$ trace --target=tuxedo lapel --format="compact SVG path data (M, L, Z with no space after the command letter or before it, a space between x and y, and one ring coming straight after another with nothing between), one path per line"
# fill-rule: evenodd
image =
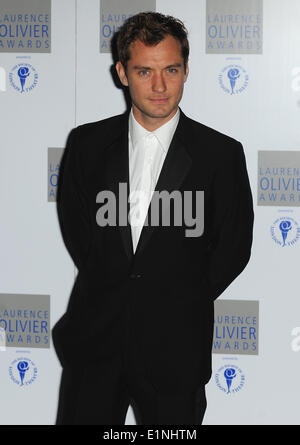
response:
M125 251L130 261L133 256L133 247L131 233L131 227L128 222L128 217L130 208L129 199L130 190L129 189L129 171L128 138L128 113L125 113L122 117L121 127L115 130L120 131L119 135L107 150L106 161L106 182L109 190L113 192L116 199L116 223L120 233ZM122 187L127 187L124 194L124 188L120 197L120 184L123 183ZM121 215L119 211L121 205L123 211Z
M116 198L116 222L119 229L124 247L129 260L138 255L144 250L154 231L158 227L149 225L143 227L136 250L134 255L131 231L131 227L128 221L128 217L130 209L129 198L130 193L129 174L128 126L128 112L123 117L119 135L107 150L106 167L106 179L108 190L111 190ZM192 161L184 146L183 140L184 128L184 116L180 109L181 115L175 132L163 165L155 188L155 192L159 192L166 191L170 193L175 190L179 189L191 166ZM119 194L119 183L126 184L127 196L123 193L122 197ZM120 204L120 200L123 200L121 204L124 211L121 216L119 212ZM124 225L124 220L125 212L124 205L126 208L126 225ZM149 212L149 208L146 220L150 223ZM126 198L126 205L124 202Z

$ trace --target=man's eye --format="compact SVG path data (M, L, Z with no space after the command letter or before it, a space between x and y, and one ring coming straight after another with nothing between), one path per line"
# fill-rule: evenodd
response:
M147 70L141 70L140 72L139 70L139 75L141 76L145 76L150 72Z
M168 71L169 73L174 74L172 73L177 73L178 70L175 68L169 68Z

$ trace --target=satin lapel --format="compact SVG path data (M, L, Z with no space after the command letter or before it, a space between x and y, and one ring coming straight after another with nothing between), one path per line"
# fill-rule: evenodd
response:
M186 150L182 141L184 139L180 134L184 134L183 121L185 117L181 111L181 117L168 151L155 188L155 191L160 192L164 190L168 191L170 193L174 190L178 190L191 167L192 161L190 156ZM150 238L154 231L158 229L158 226L151 226L149 222L149 225L143 227L135 254L135 256L141 253L145 248L150 239ZM150 220L148 210L148 221Z
M129 260L131 260L133 256L133 249L131 233L131 227L128 222L129 208L129 168L128 145L128 114L125 113L120 135L107 150L106 161L106 182L109 190L113 192L116 199L116 222L119 229L124 247Z

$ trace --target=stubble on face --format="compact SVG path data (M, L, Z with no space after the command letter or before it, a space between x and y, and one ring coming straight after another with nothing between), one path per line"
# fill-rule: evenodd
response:
M184 84L188 75L188 66L184 67L184 63L181 52L181 44L173 37L169 35L155 46L149 46L138 40L132 43L130 47L130 58L128 61L126 71L119 61L116 66L121 82L129 88L132 101L132 106L135 119L143 126L150 131L152 131L164 124L174 116L178 108L178 105L182 97Z

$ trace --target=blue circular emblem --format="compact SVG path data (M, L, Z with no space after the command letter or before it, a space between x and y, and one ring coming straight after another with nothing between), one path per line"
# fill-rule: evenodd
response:
M32 362L29 358L21 357L13 361L9 367L9 373L11 380L19 386L28 386L36 380L37 374L37 368L34 362Z
M16 91L20 93L28 93L32 91L36 86L38 82L38 74L33 66L27 63L19 63L13 67L9 74L9 81L12 88Z
M290 217L284 216L285 217L278 218L272 225L270 229L272 239L273 239L278 246L285 247L289 247L294 246L300 237L300 227L298 223L294 219Z
M243 67L239 65L232 64L223 68L223 69L219 75L219 83L222 89L227 93L231 95L236 95L241 93L245 90L248 85L249 77L246 71Z
M245 381L245 377L243 372L238 366L234 365L224 365L216 372L215 376L215 380L217 387L227 395L236 393L242 389L244 385Z

